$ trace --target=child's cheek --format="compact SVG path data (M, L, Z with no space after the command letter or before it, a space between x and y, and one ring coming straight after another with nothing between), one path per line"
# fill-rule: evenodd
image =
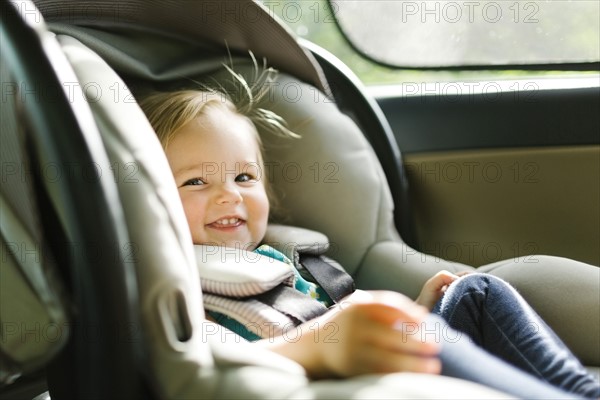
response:
M205 211L201 204L198 200L196 195L195 197L193 193L181 193L180 191L180 196L187 221L189 226L192 231L204 225L202 217L205 213Z

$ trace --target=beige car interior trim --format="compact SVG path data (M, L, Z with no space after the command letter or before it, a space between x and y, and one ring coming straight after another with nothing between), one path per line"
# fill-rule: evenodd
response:
M420 250L443 258L476 266L508 258L536 254L563 256L595 265L600 265L600 145L568 147L480 150L409 154L405 155L405 163L410 185Z

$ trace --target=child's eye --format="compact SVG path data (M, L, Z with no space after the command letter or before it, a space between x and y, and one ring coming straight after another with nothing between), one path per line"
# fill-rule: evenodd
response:
M238 182L251 182L256 181L256 178L252 175L247 173L243 173L236 176L235 181Z
M207 184L200 178L192 178L194 179L190 179L184 182L182 186L195 186Z

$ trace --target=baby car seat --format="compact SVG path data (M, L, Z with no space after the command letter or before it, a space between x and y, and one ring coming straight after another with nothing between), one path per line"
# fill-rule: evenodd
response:
M306 398L424 397L495 398L501 394L467 382L443 377L404 373L331 381L310 382L297 364L248 343L204 319L201 292L191 240L168 165L156 137L132 95L151 89L176 87L207 76L219 78L224 55L230 50L239 69L252 65L238 56L250 49L283 72L272 92L274 107L303 138L293 143L266 136L266 159L272 170L269 178L287 208L286 223L324 232L333 244L331 253L355 278L360 288L390 288L414 296L426 278L441 268L456 270L466 268L422 255L404 243L395 229L393 202L387 181L394 173L386 174L360 128L359 110L350 118L339 111L330 96L325 74L309 51L302 47L256 3L249 1L221 2L199 1L131 1L71 2L43 0L32 2L2 3L2 88L8 99L2 108L2 164L15 167L9 185L2 182L2 318L1 377L6 395L17 397L32 387L27 379L46 366L39 389L47 378L51 398ZM44 346L31 338L30 322L64 328L59 340L45 340ZM16 244L22 243L41 255L42 265L31 267ZM324 55L317 55L329 78L335 80L335 70ZM14 236L15 226L22 226L30 236ZM240 22L239 15L253 16L251 25ZM524 280L518 271L512 273L517 283ZM589 330L599 329L591 316ZM14 222L5 228L5 214ZM26 298L31 307L18 308ZM594 352L590 363L600 364Z

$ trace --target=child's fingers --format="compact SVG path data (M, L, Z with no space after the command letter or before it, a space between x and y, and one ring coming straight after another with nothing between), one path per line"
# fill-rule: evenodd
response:
M441 285L445 285L449 284L453 282L460 277L459 276L459 275L451 273L451 272L443 270L436 274L438 281Z
M355 304L368 318L391 326L398 321L403 321L407 323L420 323L429 313L426 308L415 303L409 299L405 301L403 296L400 301L393 302L394 297L392 296L380 301L371 303Z

